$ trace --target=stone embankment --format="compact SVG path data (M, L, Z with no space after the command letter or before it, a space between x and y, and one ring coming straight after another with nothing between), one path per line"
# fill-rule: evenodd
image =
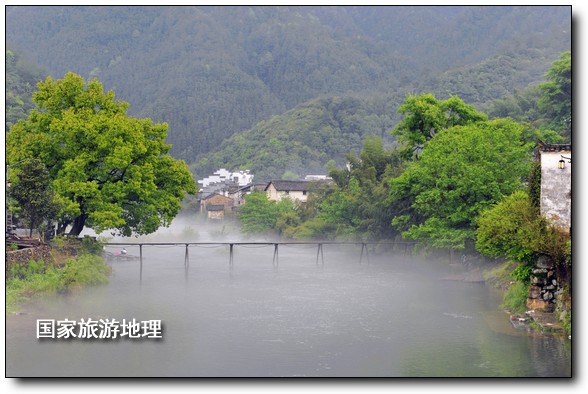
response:
M555 310L556 294L560 288L558 280L556 276L555 265L552 259L546 256L541 256L538 260L532 272L531 281L527 303L528 308L537 312L552 312Z
M16 264L22 265L26 265L32 260L38 261L39 260L48 261L52 261L51 248L49 245L39 245L41 246L29 247L13 251L6 251L5 256L5 273L9 272L11 267Z

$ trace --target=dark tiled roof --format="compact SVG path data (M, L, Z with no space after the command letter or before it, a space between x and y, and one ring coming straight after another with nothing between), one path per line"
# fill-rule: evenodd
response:
M266 191L272 183L277 191L306 191L313 190L319 185L325 185L333 183L333 181L329 179L324 180L316 180L306 181L300 180L296 181L284 180L273 180L269 183L267 185L264 190Z
M271 184L274 186L276 190L281 191L308 191L312 183L308 181L301 181L279 180L273 180L266 186L265 190L267 190Z
M542 142L544 141L539 141L538 145L539 147L539 151L546 152L572 151L571 150L571 144L549 144Z
M225 196L218 193L212 193L202 199L206 200L216 196L218 196L222 197L222 198L227 200L231 200L230 198Z

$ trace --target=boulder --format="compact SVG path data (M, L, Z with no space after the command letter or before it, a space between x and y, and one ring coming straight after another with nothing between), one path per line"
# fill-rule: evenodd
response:
M538 257L535 266L539 268L550 269L554 268L555 264L553 260L550 256L543 254Z

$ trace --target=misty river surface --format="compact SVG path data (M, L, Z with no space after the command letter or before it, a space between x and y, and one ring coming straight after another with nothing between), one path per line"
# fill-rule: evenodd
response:
M230 269L228 246L189 247L189 268L184 270L185 246L144 246L141 282L138 261L111 261L112 275L108 285L84 289L72 294L51 297L22 306L24 314L6 316L6 377L76 377L276 377L280 376L337 377L518 377L571 376L571 341L566 338L531 335L512 327L506 314L499 310L500 297L483 284L442 280L453 272L440 264L392 254L371 255L360 264L360 246L324 245L324 264L316 263L317 245L280 246L278 265L272 263L273 246L235 246L234 265ZM36 339L36 319L70 320L93 319L162 320L164 339ZM129 255L139 256L138 246L128 246Z

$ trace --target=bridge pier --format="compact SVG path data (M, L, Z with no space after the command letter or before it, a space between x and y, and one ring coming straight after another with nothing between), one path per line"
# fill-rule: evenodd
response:
M185 259L184 263L185 267L185 276L187 280L189 268L189 245L187 242L185 245Z
M272 264L274 267L278 267L279 264L278 259L278 243L275 243L274 246L274 251Z
M139 245L139 249L140 267L140 284L142 284L142 276L143 266L142 249L143 245L141 244Z
M322 265L324 265L323 245L322 243L318 243L318 246L316 260L316 265L318 265L319 257L319 253L320 253Z
M232 243L229 244L230 248L229 265L229 266L232 271L233 267L233 252L234 244Z
M360 258L360 263L361 265L363 261L364 249L365 251L366 257L368 265L369 265L370 261L369 262L369 257L368 248L366 243L362 243L362 246Z

